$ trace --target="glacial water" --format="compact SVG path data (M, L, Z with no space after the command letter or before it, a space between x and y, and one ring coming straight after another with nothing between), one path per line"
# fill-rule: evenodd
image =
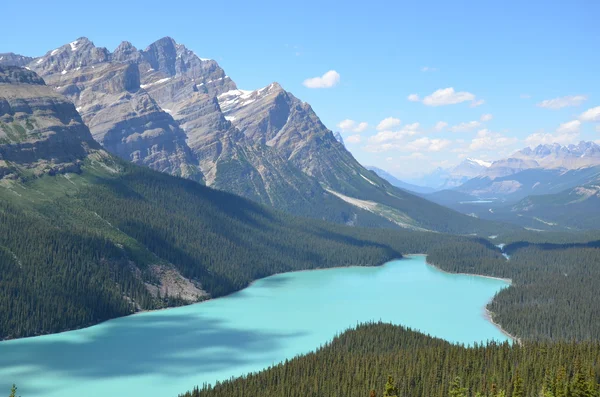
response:
M21 397L81 397L130 396L163 397L174 396L204 382L211 383L262 369L299 354L314 350L340 332L361 322L377 320L405 325L448 340L467 344L493 339L502 341L508 339L484 317L484 305L500 290L508 285L505 281L481 277L444 273L426 264L424 256L415 256L371 268L342 268L281 274L257 281L247 289L226 297L184 307L139 314L106 322L86 329L45 336L0 342L0 394L8 394L11 383L17 383Z

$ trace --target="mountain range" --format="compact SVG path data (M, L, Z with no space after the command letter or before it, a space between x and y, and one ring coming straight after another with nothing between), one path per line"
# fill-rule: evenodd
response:
M492 163L477 159L467 158L457 165L450 168L446 168L438 167L433 171L419 178L409 180L411 184L429 188L435 190L451 189L461 185L470 179L485 173Z
M419 182L446 188L432 192L424 191L423 187L408 184L395 178L381 169L379 175L389 180L392 184L417 193L426 199L475 217L502 222L508 222L532 229L553 230L593 229L600 220L597 209L600 180L600 146L594 142L582 142L578 144L565 145L555 144L539 145L534 148L525 148L505 158L490 163L473 159L466 159L457 166L450 169L439 168L423 178Z
M83 37L47 52L43 57L31 58L13 54L0 54L4 62L17 64L35 72L59 93L72 101L97 142L109 152L131 162L173 175L190 179L214 188L231 192L291 213L350 225L395 227L476 234L479 228L494 228L430 202L396 187L363 167L323 124L310 106L274 83L254 91L241 90L214 60L204 59L169 37L158 40L142 51L124 41L112 53Z

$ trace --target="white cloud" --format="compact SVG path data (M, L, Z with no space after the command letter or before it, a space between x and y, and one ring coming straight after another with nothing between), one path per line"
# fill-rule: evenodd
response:
M560 124L561 125L557 128L556 132L560 134L571 133L578 133L581 125L581 122L578 120L573 120L568 122Z
M416 94L410 94L407 98L409 101L414 102L419 102L420 100L419 96Z
M478 131L476 136L471 142L468 148L472 151L487 150L495 150L515 144L518 140L517 138L507 137L499 133L493 132L487 129L483 129Z
M448 126L448 123L443 121L440 121L435 124L434 129L437 131L441 131Z
M489 114L483 114L480 118L481 121L483 122L487 122L492 120L493 119L493 115L488 113Z
M425 66L421 68L421 71L424 72L433 72L438 71L438 69L433 67Z
M406 139L412 136L418 135L420 133L419 129L420 125L418 122L405 125L400 130L394 131L389 130L381 131L367 139L369 143L364 149L369 152L382 152L392 150L403 150L406 145Z
M574 143L578 140L581 123L578 119L561 124L556 130L555 133L551 133L537 132L528 136L525 140L526 144L531 147L534 147L538 145L558 143L563 145L567 144Z
M585 101L587 100L587 97L582 95L577 95L573 96L568 96L560 97L543 101L537 104L538 107L546 108L555 110L567 107L579 106Z
M527 94L521 94L520 97L522 99L530 99L531 97L531 95Z
M423 137L408 143L406 146L406 150L416 152L420 152L424 151L429 152L437 152L442 150L450 145L452 141L445 139L431 139L427 137Z
M470 107L474 108L482 105L485 103L485 100L481 99L477 100L475 100L471 103Z
M467 92L456 92L453 87L448 87L450 88L439 89L423 99L422 103L428 106L440 106L456 104L469 101L475 101L475 95L471 93ZM415 93L409 97L410 101L413 95L418 98Z
M600 106L589 109L580 115L579 119L582 121L591 122L600 122Z
M389 130L400 125L401 124L401 120L397 118L391 117L389 117L384 119L378 124L376 128L378 131Z
M349 132L360 133L365 131L368 127L368 123L364 122L357 123L356 121L350 119L346 119L337 124L337 127L343 132Z
M595 129L596 129L596 132L600 133L600 124L598 125L597 125Z
M379 132L375 135L370 137L369 140L370 143L381 143L393 141L402 141L406 137L413 136L418 134L417 128L418 130L419 123L416 123L409 125L398 131L383 131Z
M477 128L481 126L481 123L478 121L471 121L469 122L463 122L450 128L450 131L455 132L464 132L472 130Z
M315 77L304 80L303 85L308 88L329 88L333 87L339 83L340 77L339 73L334 70L330 70L324 74L320 77Z
M356 135L352 135L346 138L345 141L346 143L353 144L357 144L361 142L361 136L357 134Z
M354 130L355 132L360 133L365 131L368 127L368 123L364 122L360 122Z

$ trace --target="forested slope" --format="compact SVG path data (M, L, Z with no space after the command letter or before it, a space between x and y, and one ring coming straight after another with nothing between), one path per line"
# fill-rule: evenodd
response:
M301 356L254 374L194 390L184 394L180 397L234 397L238 396L289 397L325 396L332 397L367 397L373 389L379 397L386 388L390 396L432 397L501 396L520 397L549 396L595 397L599 395L600 367L600 342L527 342L522 345L505 343L490 343L469 348L424 335L399 326L378 323L361 325L340 335L316 352ZM386 385L389 375L396 379Z
M521 338L540 340L596 340L600 339L600 297L597 292L597 287L600 283L600 241L557 244L522 241L514 242L504 247L504 251L510 256L509 260L479 246L466 245L459 243L448 246L439 251L431 250L428 260L447 271L479 274L512 279L514 285L499 292L488 306L494 318L506 331ZM537 241L551 240L558 241L568 241L570 236L562 234L550 235L542 235L522 236ZM595 236L592 232L587 234L571 236L574 241L584 241Z

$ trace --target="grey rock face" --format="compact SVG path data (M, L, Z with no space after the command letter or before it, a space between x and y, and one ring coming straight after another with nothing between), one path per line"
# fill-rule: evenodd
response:
M13 53L0 53L0 66L17 66L21 67L26 65L34 59L31 57L24 56Z
M82 121L73 104L50 88L33 72L17 67L0 67L0 177L14 177L15 167L29 170L35 175L49 174L65 172L78 172L83 160L90 154L101 150L100 146L93 139L88 129Z
M112 153L137 164L148 166L156 170L201 181L203 177L197 166L197 161L186 143L186 136L184 132L168 113L162 110L147 92L141 88L139 66L134 62L112 61L113 55L105 49L96 48L89 40L83 38L50 52L43 57L30 63L29 67L41 73L49 84L53 85L58 93L62 93L75 103L85 122L89 127L94 138ZM141 56L130 43L122 43L115 52L115 57L122 59L140 60Z

